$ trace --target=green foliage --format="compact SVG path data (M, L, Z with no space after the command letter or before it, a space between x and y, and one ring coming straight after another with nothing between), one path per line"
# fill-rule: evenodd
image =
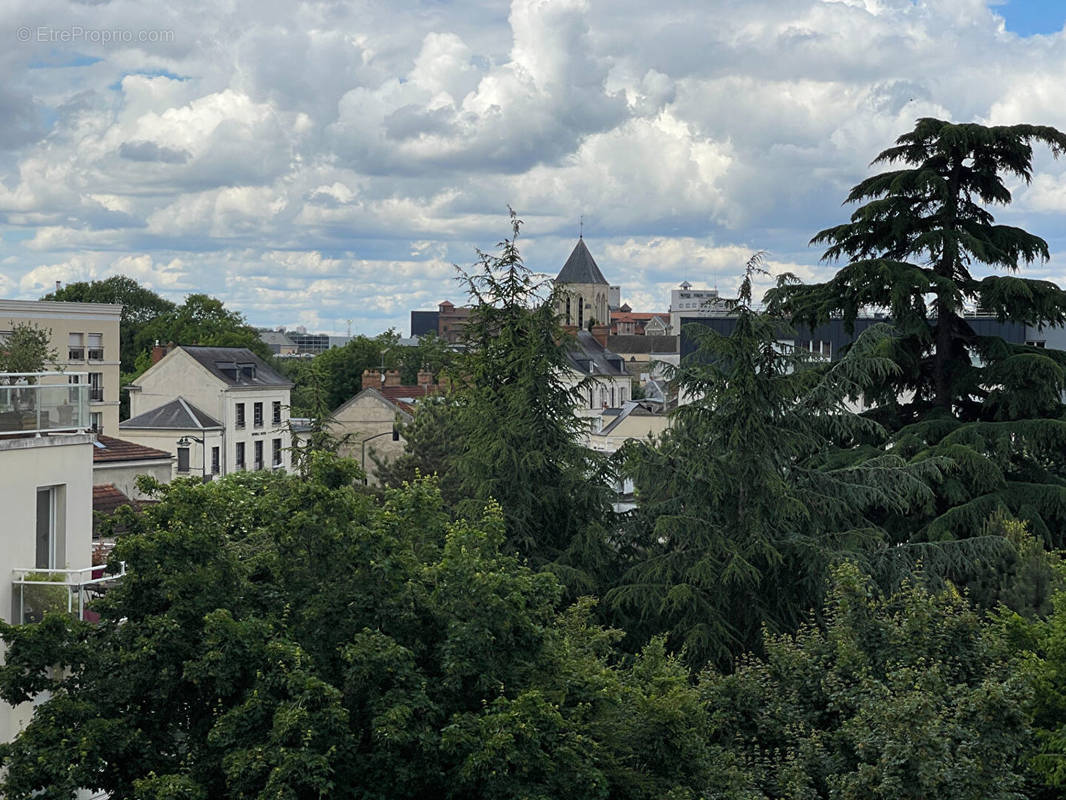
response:
M883 508L904 514L931 498L925 481L938 475L941 462L927 460L908 465L900 456L860 444L883 437L881 426L850 411L846 400L895 368L879 351L887 333L883 328L866 331L844 358L824 368L805 351L780 346L782 321L752 309L750 287L761 256L751 260L734 309L738 324L728 338L700 325L690 326L698 349L673 376L679 392L693 398L674 413L671 427L658 443L630 443L624 454L626 472L634 478L638 505L630 526L636 561L607 599L629 617L623 626L632 634L668 631L672 648L685 648L688 660L698 666L711 659L727 664L731 657L758 644L764 624L775 630L793 630L807 610L818 605L829 562L839 553L862 551L873 556L886 542L877 518ZM841 443L849 447L846 460L839 457Z
M1062 456L1066 433L1062 399L1066 384L1066 354L978 335L963 308L973 304L999 320L1034 326L1066 323L1066 293L1053 283L1008 276L975 277L974 266L1017 272L1020 266L1049 258L1047 243L1019 228L997 224L986 206L1011 202L1005 179L1030 180L1034 144L1046 144L1055 156L1066 150L1066 136L1052 128L1027 125L989 127L923 119L876 158L874 164L899 162L904 166L868 178L852 189L847 202L859 203L849 222L820 232L811 241L826 244L825 259L849 261L830 282L806 286L783 282L767 296L770 308L784 312L796 323L815 325L840 315L849 327L859 314L873 308L888 309L899 334L884 350L898 368L864 393L877 408L870 413L894 432L893 450L910 458L949 457L961 466L937 486L937 499L917 518L885 520L900 542L970 537L997 507L1031 522L1035 533L1060 547L1066 514L1066 471Z
M42 300L122 304L120 336L121 372L134 373L136 360L139 354L138 343L141 329L156 318L174 311L175 305L151 290L140 285L132 278L119 275L96 281L71 283L44 296Z
M1022 659L1012 657L1001 628L987 624L953 590L935 595L912 583L887 598L876 594L854 566L842 566L834 572L833 588L824 611L825 626L806 625L794 636L767 637L765 657L745 659L733 675L707 674L701 687L706 704L714 709L712 741L746 773L749 783L723 796L753 798L851 798L1011 800L1022 797L1032 734L1027 708L1033 691L1033 672Z
M452 466L456 448L460 446L459 419L457 404L451 396L445 394L422 399L415 407L411 423L399 425L404 445L403 453L390 461L385 461L372 452L371 457L375 463L375 474L382 485L397 488L422 476L436 475L443 496L451 504L459 502L461 498L458 476Z
M474 306L464 329L464 348L455 370L462 378L454 394L454 419L456 442L450 464L460 495L478 502L491 498L500 503L506 524L508 546L537 565L552 564L569 586L582 594L596 587L614 556L606 540L612 521L609 462L578 443L583 422L573 414L588 383L572 386L565 378L572 371L562 330L555 315L554 290L526 268L516 245L521 223L511 211L512 237L499 243L497 255L482 252L470 271L460 273Z
M355 465L319 452L306 477L246 473L204 485L187 479L171 483L119 541L111 558L124 560L130 572L96 607L102 618L96 627L55 616L36 626L0 628L9 650L0 674L2 699L17 703L45 690L51 693L22 734L0 750L4 767L2 790L7 798L69 797L77 787L92 787L116 797L191 798L286 797L566 797L633 800L684 796L710 779L710 760L701 736L707 719L686 671L655 642L628 667L613 656L619 634L593 625L591 601L561 609L562 587L551 573L535 573L502 551L506 524L496 505L452 522L432 481L417 481L377 502L351 488Z
M154 343L188 345L248 348L264 359L270 360L273 356L269 349L262 341L257 330L247 324L240 313L226 309L222 301L203 294L189 294L183 304L155 316L141 327L134 337L135 359L150 351Z
M0 340L0 372L19 373L33 373L45 371L49 366L55 368L58 355L56 351L51 345L51 331L40 327L32 323L23 323L11 322L11 333Z

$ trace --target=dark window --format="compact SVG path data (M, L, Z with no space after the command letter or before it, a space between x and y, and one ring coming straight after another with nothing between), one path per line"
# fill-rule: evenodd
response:
M217 446L213 446L211 452L211 470L212 474L218 474L220 471L220 448Z
M255 462L254 467L257 471L263 469L263 440L259 439L254 442L254 456Z
M190 459L190 448L186 447L177 447L177 469L178 473L186 473L189 471Z
M53 488L39 488L36 494L36 556L35 567L39 569L50 569L54 567L54 534L55 530L53 492Z
M280 425L282 420L281 411L281 407L282 405L280 401L273 401L272 406L273 425Z
M263 402L256 402L253 406L253 419L255 427L263 427Z
M245 443L239 441L236 445L236 453L235 464L238 469L244 469L245 465Z
M245 428L245 403L237 403L235 407L235 426L238 428Z
M89 382L90 386L89 399L94 402L100 402L104 400L103 384L103 374L98 372L91 372L89 375Z
M275 467L281 466L282 460L282 441L279 437L272 440L272 465Z

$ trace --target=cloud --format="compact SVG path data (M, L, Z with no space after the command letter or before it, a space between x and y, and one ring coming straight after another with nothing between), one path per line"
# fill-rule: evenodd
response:
M0 7L0 26L170 32L167 37L63 45L35 41L0 49L0 210L0 294L34 298L62 281L127 274L175 298L193 289L215 294L259 324L284 324L373 333L391 325L406 332L408 309L461 300L451 264L467 264L507 233L506 206L511 203L526 221L521 244L530 266L553 275L572 248L580 219L599 265L636 308L665 308L669 290L683 279L731 287L752 250L768 249L772 266L818 280L832 272L806 244L815 232L847 218L840 203L877 154L923 115L1000 124L1028 122L1066 126L1059 88L1066 63L1066 32L1026 39L1006 30L998 11L982 0L720 0L704 5L678 0L513 0L507 5L474 0L422 4L404 13L385 1L304 3L297 14L281 0L232 0L224 14L206 0L175 7L153 0L131 5L44 0ZM1066 208L1066 166L1038 152L1034 183L1015 187L1015 203L996 217L1046 236L1056 254L1066 247L1057 218ZM1054 280L1066 274L1066 258L1056 256L1038 272Z

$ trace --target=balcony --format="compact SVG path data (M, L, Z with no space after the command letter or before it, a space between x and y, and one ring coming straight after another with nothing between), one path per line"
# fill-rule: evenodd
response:
M86 383L70 384L68 379L75 377L82 382L87 376L83 373L54 373L0 373L0 436L86 431L90 426L89 399L90 388Z
M99 617L90 608L91 602L102 595L126 574L125 562L121 562L118 572L109 572L107 567L103 565L74 570L13 569L12 592L12 619L15 624L39 623L47 612L63 613L76 619L92 622L98 621Z

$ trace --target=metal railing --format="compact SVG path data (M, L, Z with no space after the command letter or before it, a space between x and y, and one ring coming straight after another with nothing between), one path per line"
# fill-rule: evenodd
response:
M89 405L90 386L86 383L88 373L73 373L46 372L42 373L0 373L0 436L82 431L90 427ZM71 378L77 379L77 383L69 383Z
M126 563L121 561L118 572L111 573L106 566L102 565L73 570L43 569L13 569L12 618L16 624L40 622L48 612L65 613L77 619L95 622L97 618L88 606L92 600L103 595L111 585L126 574Z

